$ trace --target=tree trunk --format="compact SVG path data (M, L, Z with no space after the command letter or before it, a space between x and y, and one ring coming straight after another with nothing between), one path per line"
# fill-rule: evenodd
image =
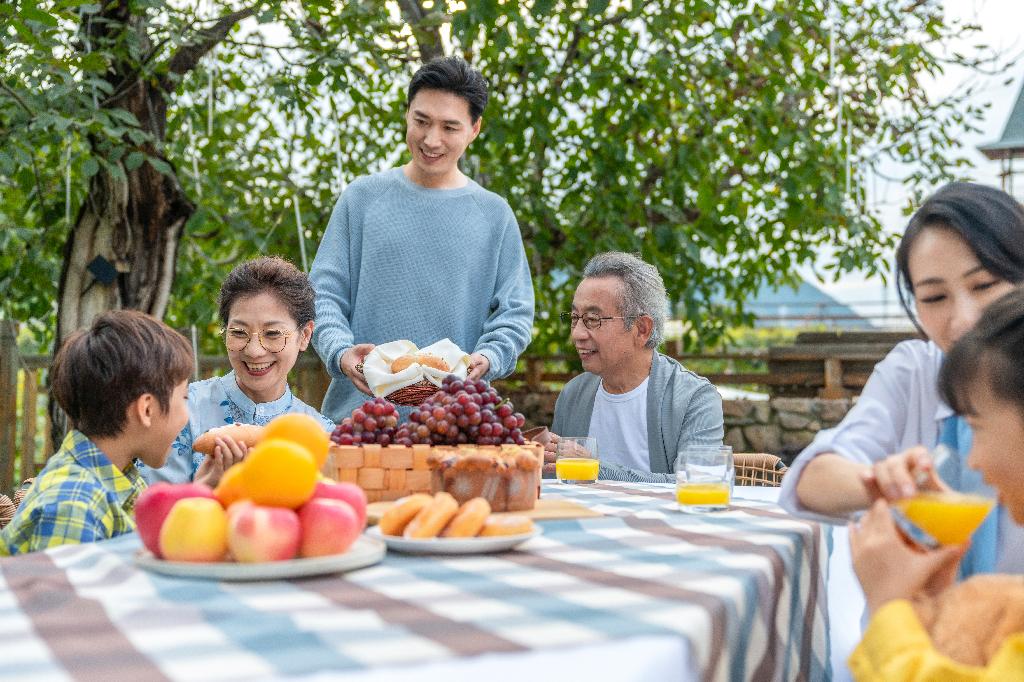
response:
M195 209L174 175L164 175L147 162L130 171L125 168L123 161L117 163L123 173L120 177L103 166L91 179L87 196L65 243L63 264L58 289L57 325L54 353L72 332L88 326L103 311L125 308L140 310L161 320L166 311L174 276L178 245L185 225ZM131 66L117 66L108 77L121 94L105 106L131 111L144 130L153 136L153 142L136 148L126 139L125 144L154 157L160 157L166 130L166 90L153 80L142 80L128 72ZM112 283L99 282L87 268L96 257L101 257L113 265L118 273ZM53 444L58 447L67 429L67 419L52 400L50 406ZM141 18L117 17L121 30L136 32L141 42L146 40L144 23ZM93 155L98 156L102 153L93 145Z
M123 164L124 155L118 163L122 173L112 173L103 165L90 182L88 194L65 244L63 264L59 285L55 351L70 333L89 325L98 314L110 309L131 308L162 318L165 314L174 277L178 246L186 223L195 210L173 173L164 175L147 162L130 171ZM161 152L166 138L167 98L172 97L177 84L240 21L255 14L257 7L252 5L222 16L212 25L197 32L170 57L160 79L141 76L137 59L113 63L106 77L117 94L100 106L130 111L152 139L142 146L125 139L126 146L169 163ZM142 55L150 50L146 11L127 0L112 0L81 26L82 46L88 51L106 42L125 42L124 32L135 34L128 42L137 45ZM49 404L52 443L58 447L67 429L67 418L52 399ZM118 273L111 284L99 283L87 267L99 255L112 264ZM94 142L93 156L101 155Z

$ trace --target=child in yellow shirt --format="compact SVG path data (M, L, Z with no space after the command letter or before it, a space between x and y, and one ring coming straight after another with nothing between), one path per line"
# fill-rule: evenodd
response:
M862 640L848 662L857 681L1024 681L1024 576L980 576L954 587L957 565L967 545L924 551L910 547L897 532L886 502L880 499L850 532L853 565L863 586L871 620ZM957 342L944 362L939 383L945 401L958 413L965 416L974 433L968 462L997 493L1015 523L1024 526L1024 288L1017 288L996 301L985 311L977 325Z

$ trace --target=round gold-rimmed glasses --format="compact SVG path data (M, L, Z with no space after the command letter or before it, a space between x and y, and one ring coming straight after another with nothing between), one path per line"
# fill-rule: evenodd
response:
M257 341L263 349L271 353L278 353L284 350L290 337L296 330L291 331L273 328L256 332ZM224 338L225 344L228 350L236 352L244 350L250 342L253 335L245 329L236 327L227 327L221 330L220 335Z

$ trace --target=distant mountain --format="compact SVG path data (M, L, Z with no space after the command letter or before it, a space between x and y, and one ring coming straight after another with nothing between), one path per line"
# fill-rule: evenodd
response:
M853 329L870 329L874 327L870 320L862 316L849 306L840 302L805 279L798 287L783 286L779 287L763 286L753 298L747 302L746 308L758 317L756 327L802 327L822 323L834 328Z

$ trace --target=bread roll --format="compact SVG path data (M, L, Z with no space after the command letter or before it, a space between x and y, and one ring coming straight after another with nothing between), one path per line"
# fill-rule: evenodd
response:
M235 423L213 428L204 433L194 440L192 447L194 451L209 455L213 453L216 446L215 438L227 436L239 443L244 443L251 448L255 446L261 438L263 433L263 426Z
M391 373L396 374L403 371L413 364L417 362L416 356L411 354L407 354L399 357L393 361L390 367Z
M450 368L446 361L442 358L429 353L419 353L416 357L419 364L433 368L442 371L450 371Z
M442 371L450 371L450 368L444 359L438 356L428 353L420 353L415 355L411 354L402 355L394 360L391 364L390 369L391 373L396 374L406 369L411 365L416 363Z

